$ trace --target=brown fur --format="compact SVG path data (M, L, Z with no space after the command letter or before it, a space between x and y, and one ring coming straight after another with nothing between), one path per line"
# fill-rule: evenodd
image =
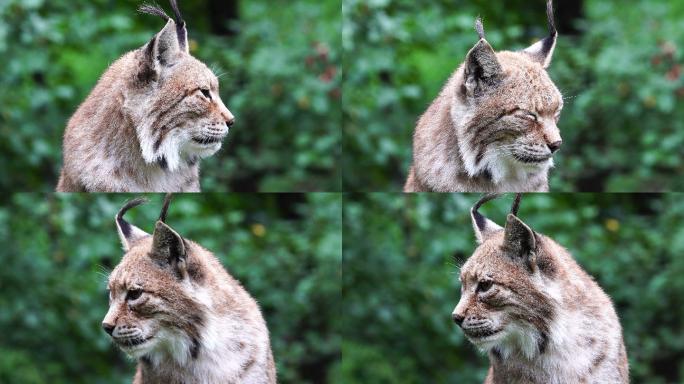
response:
M514 215L509 215L504 229L481 217L474 207L473 222L481 244L462 268L460 277L462 290L461 298L453 314L455 321L462 327L467 338L489 355L490 369L485 383L496 384L629 383L627 358L619 320L609 298L592 278L576 263L568 252L549 238L534 232Z
M413 159L404 188L405 192L433 191L440 192L548 191L548 170L553 164L551 157L562 141L556 124L563 104L561 95L545 71L550 62L556 37L555 26L550 37L521 52L495 52L484 38L484 33L478 20L478 32L481 38L468 54L464 63L456 70L438 96L419 120L413 136Z
M183 40L176 21L169 18L165 27L146 45L125 55L109 67L88 97L70 119L64 135L63 158L64 163L57 188L58 192L122 192L199 191L199 159L217 152L234 118L220 99L217 78L205 65L190 55L187 49L187 36ZM181 31L186 31L183 21Z
M266 325L256 302L236 279L227 272L213 254L192 241L182 238L162 221L158 221L153 235L149 235L125 222L120 213L116 220L126 253L109 277L110 309L103 322L104 329L112 335L114 342L128 354L139 360L134 382L142 384L207 383L261 384L276 382L276 374ZM130 203L123 211L135 205Z

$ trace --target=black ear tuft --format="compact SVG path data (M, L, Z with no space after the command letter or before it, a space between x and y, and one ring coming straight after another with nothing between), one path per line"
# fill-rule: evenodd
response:
M499 225L488 219L479 212L479 209L483 204L500 196L499 194L487 194L480 199L471 209L471 219L473 227L478 243L482 243L492 234L503 229Z
M176 25L176 31L179 44L180 48L184 51L188 52L187 33L186 24L182 17L181 13L176 0L170 0L171 5L174 12Z
M552 0L547 0L547 19L549 30L549 36L532 45L524 50L523 52L531 56L534 60L538 62L545 68L549 66L555 49L557 38L557 31L554 18Z
M115 221L117 228L124 250L130 249L131 244L143 237L149 236L148 234L135 226L127 222L123 217L127 211L134 207L141 205L148 201L144 198L136 198L125 203L123 207L119 211L115 217Z
M172 193L168 193L165 197L162 208L161 213L160 211L159 221L163 222L167 222L166 221L169 205L170 203L173 198L173 194Z
M557 31L555 23L553 7L553 3L552 0L547 0L547 18L549 29L549 35L551 36L555 36L557 35Z
M485 38L484 28L480 17L479 16L476 20L475 25L475 29L479 37L479 39L484 40Z
M137 9L141 13L148 14L160 17L167 21L171 18L159 7L160 6L155 5L144 4Z
M522 193L517 193L515 197L514 201L512 205L510 213L516 216L518 215L519 208L522 196Z
M474 25L480 39L476 45L468 52L465 62L464 69L464 81L463 88L466 97L475 97L481 95L487 89L495 86L500 82L503 77L503 71L500 65L493 49L485 38L483 25L479 17Z
M171 4L174 10L175 20L170 17L159 7L155 5L144 5L139 8L140 12L157 16L163 18L167 23L163 29L155 35L151 41L142 49L141 58L140 69L137 76L137 81L143 86L152 81L157 81L163 68L175 65L182 53L188 53L187 34L185 23L182 19L176 1L172 0Z

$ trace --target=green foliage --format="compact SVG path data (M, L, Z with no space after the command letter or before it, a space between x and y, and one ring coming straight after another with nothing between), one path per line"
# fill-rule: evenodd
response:
M452 195L425 194L415 195L381 194L351 195L344 203L343 240L344 273L342 286L346 316L343 325L343 362L337 374L342 382L387 383L481 383L486 375L487 359L468 342L450 318L459 297L458 268L453 258L460 264L470 256L476 246L468 211L479 196L462 194ZM551 237L567 248L613 299L623 327L633 382L672 383L684 381L684 339L681 334L681 319L684 315L684 260L680 257L684 249L684 204L679 195L574 194L526 195L522 202L520 217L535 230ZM510 208L512 198L504 198L484 206L482 211L492 220L501 224Z
M113 218L118 209L130 196L118 195L59 195L15 194L7 207L0 208L0 236L2 240L0 281L0 383L129 383L134 373L134 364L112 345L100 326L108 305L105 289L107 273L118 263L122 254ZM204 194L177 196L172 204L167 221L182 235L197 242L215 253L232 275L238 279L259 302L269 327L280 383L324 383L332 366L339 358L341 338L337 325L341 295L341 196L333 194L275 195ZM161 205L161 196L151 195L151 204L129 211L127 219L151 233Z
M203 189L209 191L281 191L340 190L341 178L338 163L340 152L340 21L339 2L307 0L282 2L275 8L270 1L240 1L240 19L231 24L233 36L220 36L212 33L209 23L208 0L181 3L188 24L191 52L221 75L221 94L224 102L236 117L237 121L219 154L203 162ZM83 1L5 0L0 3L0 54L3 58L3 69L0 73L0 119L0 159L5 167L0 177L0 188L5 190L44 191L54 190L61 162L61 138L69 117L86 97L108 65L126 52L142 46L163 26L163 21L152 16L138 14L135 9L143 2L136 0L117 2L103 0Z
M585 0L584 17L575 23L582 33L577 36L564 35L562 29L550 74L565 96L565 108L559 124L565 142L556 159L557 168L551 174L551 189L565 191L664 191L684 189L683 172L680 149L684 141L684 80L681 69L684 57L678 45L684 38L681 22L684 12L682 2L635 0L626 7L623 1ZM416 122L476 41L473 23L476 16L483 16L487 37L497 51L523 48L546 34L543 2L503 1L476 1L344 0L343 41L345 80L343 87L344 144L343 175L345 189L356 191L378 191L401 190L411 159L411 136Z

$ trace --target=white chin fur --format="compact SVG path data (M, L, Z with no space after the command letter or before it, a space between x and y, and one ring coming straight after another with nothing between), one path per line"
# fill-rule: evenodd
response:
M496 346L504 359L505 359L516 353L520 353L527 358L531 359L539 353L538 346L538 333L533 328L517 324L509 324L505 329L490 340L486 340L475 345L483 352L488 352Z
M208 145L200 144L190 140L184 144L181 151L184 155L189 156L195 155L203 158L211 156L218 152L222 146L222 142L213 143Z
M180 332L176 332L166 329L161 329L157 335L153 340L158 340L155 344L148 348L146 352L140 356L146 355L151 360L154 365L159 366L166 360L170 358L180 365L184 365L190 358L192 342L188 337Z
M122 351L132 358L135 359L141 358L149 353L154 349L158 342L158 338L154 337L144 343L133 347L123 346L120 347Z
M479 163L476 162L476 157L475 152L467 149L463 150L462 156L464 160L464 165L467 173L472 177L479 175L487 171L491 174L493 184L500 184L513 183L527 179L532 174L544 173L554 166L552 157L541 163L524 163L517 160L509 154L504 152L500 152L495 146L490 146Z
M158 149L154 151L154 140L143 133L144 127L138 133L142 151L142 155L146 163L151 164L155 164L162 158L166 159L167 169L172 172L178 170L187 163L185 160L194 156L201 158L209 157L219 151L222 145L221 142L214 143L206 145L197 143L192 140L192 134L186 129L175 129L168 133Z
M485 353L502 343L501 342L502 338L506 337L506 332L507 331L503 330L498 333L484 338L474 339L469 339L479 350Z

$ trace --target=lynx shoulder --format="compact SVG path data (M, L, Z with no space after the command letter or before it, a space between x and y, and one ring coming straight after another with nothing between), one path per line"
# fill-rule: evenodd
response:
M186 27L175 0L171 0L176 19L168 17L159 7L141 6L141 12L157 15L166 20L166 26L142 47L126 54L108 68L88 97L69 120L63 139L63 166L57 188L60 192L165 192L199 191L199 159L216 154L235 119L220 99L218 79L207 66L190 55Z
M227 272L213 254L194 242L183 237L166 224L166 214L170 199L168 195L152 236L122 218L127 210L145 202L141 199L133 200L121 208L115 219L125 254L108 279L109 309L101 325L119 348L138 361L134 384L152 383L175 384L187 383L208 384L220 383L263 384L276 383L276 372L270 345L268 329L256 302L235 278Z
M485 38L481 20L477 20L476 27L480 40L468 53L464 63L455 71L438 96L418 121L413 138L413 159L404 188L405 192L433 191L438 192L515 192L548 190L548 170L553 167L553 154L560 148L562 141L557 125L563 102L561 94L546 72L551 60L556 43L557 33L554 25L552 1L548 0L547 7L550 35L521 52L504 51L496 53Z
M624 384L629 383L628 364L620 322L610 299L594 280L574 260L568 252L551 239L534 231L517 217L519 194L503 229L478 212L480 205L494 197L489 195L479 201L470 212L479 246L461 269L461 297L452 315L468 340L489 356L490 368L485 384L542 384L597 383Z

